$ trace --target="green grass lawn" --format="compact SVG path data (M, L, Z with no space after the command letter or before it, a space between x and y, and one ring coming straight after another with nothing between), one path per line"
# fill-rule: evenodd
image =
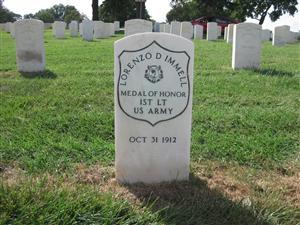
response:
M300 116L300 43L275 48L269 43L264 43L262 49L262 65L259 71L244 70L236 71L231 70L231 46L223 41L208 42L204 40L195 41L195 64L191 161L191 180L187 182L146 186L142 185L130 186L120 185L115 182L113 168L114 162L113 43L122 36L88 42L84 42L79 38L54 39L49 30L45 34L45 42L47 71L43 74L33 77L22 77L16 70L15 42L8 34L0 31L0 172L1 176L0 195L0 224L175 224L230 225L280 224L291 225L300 224Z

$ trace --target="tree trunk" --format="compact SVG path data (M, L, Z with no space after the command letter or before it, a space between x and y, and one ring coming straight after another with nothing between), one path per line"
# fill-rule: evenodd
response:
M99 20L99 0L92 0L92 4L93 14L92 20L97 21Z
M259 21L259 25L262 25L263 24L268 12L268 11L271 7L271 5L263 12Z

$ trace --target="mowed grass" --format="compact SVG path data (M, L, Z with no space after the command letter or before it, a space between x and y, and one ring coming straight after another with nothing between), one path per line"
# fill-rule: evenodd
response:
M278 48L268 43L263 43L261 71L248 70L232 71L231 66L231 46L223 41L208 42L204 40L195 40L195 57L192 140L191 157L191 181L171 184L126 186L115 184L113 170L114 160L113 43L123 35L86 43L79 38L54 39L50 31L46 31L45 38L47 72L33 77L23 76L16 71L15 44L8 33L0 32L0 87L1 97L0 120L0 164L1 174L0 199L0 223L7 224L197 224L205 225L216 224L224 225L241 224L298 224L300 220L300 139L299 135L300 77L300 43Z

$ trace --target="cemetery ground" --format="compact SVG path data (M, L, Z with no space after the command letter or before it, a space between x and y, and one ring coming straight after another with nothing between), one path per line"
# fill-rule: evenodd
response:
M47 72L33 76L17 73L14 40L4 32L0 32L0 90L1 94L0 121L0 180L0 224L194 224L209 225L300 224L300 188L299 109L300 43L278 48L271 46L270 42L263 44L261 70L248 70L232 71L231 66L231 46L222 40L211 42L204 40L195 40L195 63L190 181L155 185L121 185L114 180L114 158L113 43L123 35L118 35L112 38L86 42L79 38L53 39L51 31L47 31L45 41Z

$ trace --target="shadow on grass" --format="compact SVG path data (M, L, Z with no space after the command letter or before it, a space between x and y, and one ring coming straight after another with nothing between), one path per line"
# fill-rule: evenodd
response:
M206 182L193 175L190 175L190 181L169 183L153 185L145 185L141 184L135 185L126 185L126 188L147 206L150 204L153 213L159 213L159 215L165 224L200 225L270 225L270 224L258 218L248 209L242 203L236 203L228 199L221 193L208 187Z
M296 74L290 72L284 71L273 69L254 69L253 71L256 73L258 73L264 76L270 76L287 77L292 77Z
M25 72L20 72L21 76L25 78L32 79L36 78L49 79L53 79L57 78L57 75L53 72L49 70L46 70L42 72L35 72L31 73Z

